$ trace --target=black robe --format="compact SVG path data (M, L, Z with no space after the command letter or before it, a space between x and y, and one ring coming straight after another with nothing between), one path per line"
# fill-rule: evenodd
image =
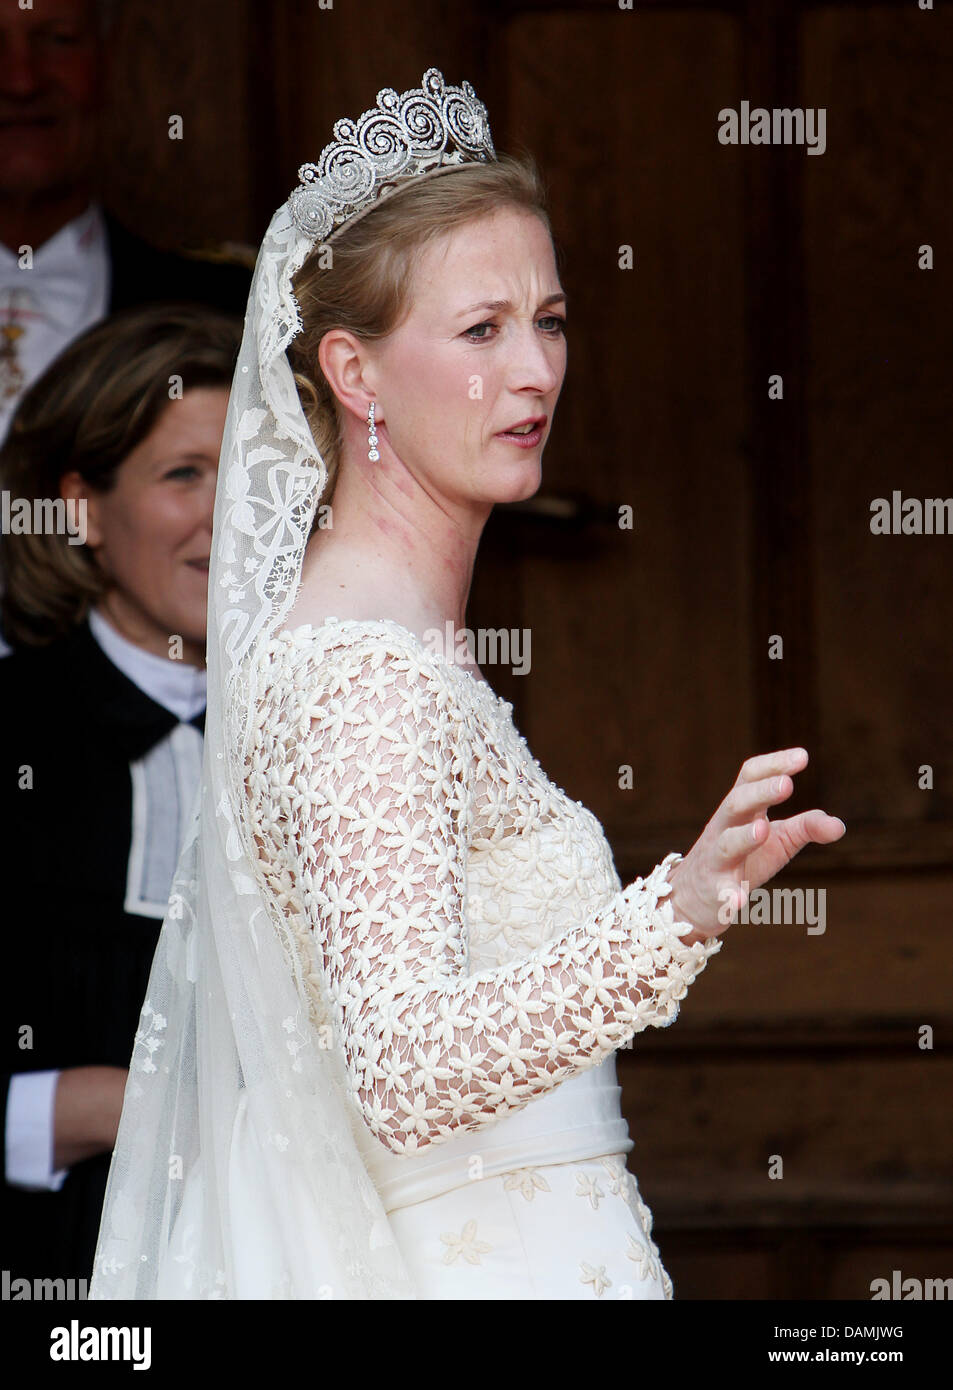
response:
M65 637L45 648L0 658L0 743L2 750L0 821L5 869L2 880L4 937L0 1103L5 1135L7 1094L11 1074L88 1065L128 1067L161 920L125 911L127 871L132 837L132 787L130 767L175 727L178 718L150 698L112 664L84 621ZM0 1266L14 1278L90 1278L110 1158L108 1153L75 1164L59 1191L26 1191L4 1182L0 1226ZM33 790L19 789L23 766L32 768ZM32 1049L21 1050L22 1025L32 1028ZM204 733L204 712L189 722Z

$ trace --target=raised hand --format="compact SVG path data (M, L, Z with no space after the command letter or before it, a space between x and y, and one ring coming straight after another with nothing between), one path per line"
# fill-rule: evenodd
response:
M794 790L793 777L807 766L808 754L803 748L791 748L749 758L742 766L735 783L688 854L670 871L671 898L676 920L691 923L697 936L682 938L688 942L718 935L728 929L728 910L741 910L751 891L771 879L808 843L826 844L839 840L847 830L843 822L816 808L776 822L768 821L767 809L787 799Z

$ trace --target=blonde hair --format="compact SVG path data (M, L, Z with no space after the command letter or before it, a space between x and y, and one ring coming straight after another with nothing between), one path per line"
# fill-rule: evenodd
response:
M330 502L338 473L342 435L340 406L319 364L318 349L325 334L333 329L346 329L365 342L384 337L398 327L409 311L412 278L425 246L436 237L507 207L527 211L539 217L552 237L543 182L531 155L523 153L482 164L468 164L443 175L410 183L338 233L329 245L331 265L322 265L322 244L318 242L292 283L304 326L287 351L301 403L316 443L328 469L328 480L321 501Z

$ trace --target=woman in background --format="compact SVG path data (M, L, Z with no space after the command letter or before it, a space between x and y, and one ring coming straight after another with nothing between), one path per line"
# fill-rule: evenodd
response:
M15 1278L88 1278L139 1011L174 869L200 775L206 695L205 653L211 520L226 407L240 335L238 321L195 306L159 306L128 311L101 322L69 346L22 399L0 458L0 484L8 495L10 530L0 541L3 634L14 652L0 660L3 837L7 870L4 884L5 952L1 1094L4 1120L3 1267ZM57 512L34 504L59 498L70 504Z

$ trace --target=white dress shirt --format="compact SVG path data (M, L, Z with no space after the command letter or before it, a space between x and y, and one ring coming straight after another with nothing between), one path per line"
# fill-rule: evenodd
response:
M84 212L63 226L39 248L33 247L32 269L21 268L19 249L0 244L0 323L14 319L24 331L16 344L16 357L24 376L19 396L0 400L0 445L6 436L11 418L22 395L69 343L107 314L111 289L111 269L106 225L99 203L91 202Z
M207 671L146 652L123 637L96 608L89 613L90 630L110 661L146 694L178 717L181 723L133 766L133 829L125 910L159 918L163 917L181 839L185 830L183 808L190 806L197 791L201 772L202 735L187 722L205 708L207 696ZM9 1084L6 1119L6 1171L8 1184L32 1190L60 1190L69 1169L53 1172L54 1110L58 1069L14 1075ZM170 808L179 808L170 822ZM177 794L167 794L170 782Z

